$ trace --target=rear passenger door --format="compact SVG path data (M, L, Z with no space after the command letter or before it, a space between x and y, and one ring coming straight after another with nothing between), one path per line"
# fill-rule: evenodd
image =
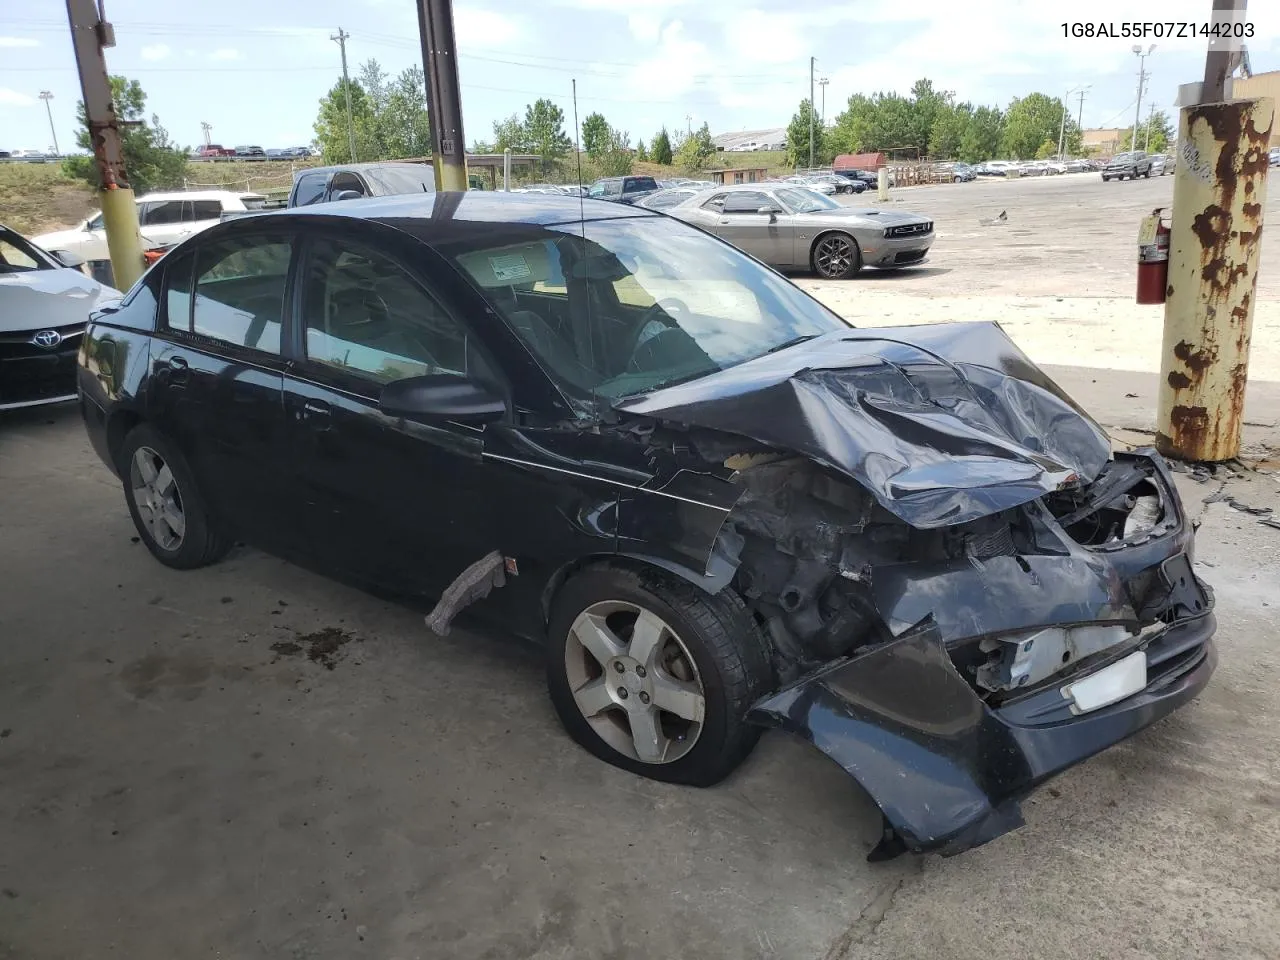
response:
M140 233L151 247L171 246L186 238L189 232L189 224L184 223L184 207L187 203L180 199L149 201L141 205L140 213Z
M237 232L166 257L162 316L152 345L148 414L153 423L178 444L194 470L204 496L241 537L276 552L291 553L299 544L292 504L285 494L283 449L284 443L282 321L287 310L293 240L287 232Z

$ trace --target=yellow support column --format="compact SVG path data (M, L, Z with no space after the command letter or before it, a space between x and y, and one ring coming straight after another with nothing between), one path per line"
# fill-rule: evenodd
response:
M1167 456L1196 461L1223 461L1239 454L1254 302L1267 184L1269 143L1274 119L1274 100L1257 99L1195 105L1181 110L1170 244L1170 255L1157 418L1157 448Z

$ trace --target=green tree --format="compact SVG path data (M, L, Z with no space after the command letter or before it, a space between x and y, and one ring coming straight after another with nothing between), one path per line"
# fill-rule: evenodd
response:
M1006 113L1001 145L1002 152L1011 159L1029 159L1035 156L1041 145L1048 140L1053 141L1055 150L1064 116L1062 100L1036 92L1012 101Z
M607 149L611 132L610 127L603 115L598 112L593 112L586 117L582 124L581 131L582 148L590 158L597 159Z
M426 99L425 75L417 64L403 70L385 89L383 103L376 115L378 138L384 152L378 156L389 159L427 156L431 151L431 131Z
M687 172L694 173L702 171L716 151L708 126L705 121L698 130L688 135L681 141L674 157L674 163Z
M937 112L930 133L928 143L928 155L936 159L954 159L960 156L962 144L973 113L971 105L966 103L957 105L948 104Z
M110 79L113 100L118 118L131 124L121 128L122 149L129 184L138 196L157 189L181 187L187 170L187 150L174 143L156 115L152 114L149 125L145 120L146 96L138 81L112 75ZM67 157L63 162L63 170L69 176L86 181L96 188L101 188L98 166L92 156ZM78 128L76 139L78 146L86 150L92 150L83 103L77 103Z
M493 148L495 152L503 152L506 148L515 152L523 152L529 149L528 137L525 128L515 113L503 120L493 123L493 131L494 137Z
M603 176L624 176L631 173L636 156L631 152L629 132L607 126L603 144L602 143L595 158Z
M1036 151L1035 159L1042 160L1051 158L1055 156L1057 152L1057 140L1045 140Z
M974 163L997 158L1003 133L1003 114L997 107L976 107L967 123L961 141L959 156L962 161Z
M914 101L896 94L877 93L870 97L859 94L851 96L846 109L837 116L835 128L830 137L834 150L847 153L874 152L903 149L918 149ZM807 131L805 132L805 148L807 157ZM927 138L923 148L927 151Z
M523 129L528 150L541 156L543 172L547 171L571 150L572 142L563 129L564 115L562 109L546 98L540 98L531 105L527 106Z
M347 162L357 159L369 160L376 157L378 150L374 137L374 112L363 87L356 80L344 81L340 78L326 95L321 98L317 118L313 125L321 155L326 162ZM350 92L352 124L356 142L356 157L352 158L349 144L346 99L346 90Z
M826 154L825 132L822 124L818 119L808 99L803 99L787 128L787 164L796 167L810 167L811 119L812 121L812 155L814 164L822 163Z
M650 153L654 163L662 165L671 165L673 161L673 153L670 138L665 125L653 139Z
M1137 132L1137 148L1156 154L1168 152L1175 138L1175 131L1171 120L1165 111L1157 110L1139 125ZM1133 132L1131 127L1120 138L1118 153L1135 149L1132 145ZM1148 147L1148 126L1150 130L1149 145Z
M637 144L635 152L635 160L642 162L646 162L650 159L648 151L643 140L637 140Z

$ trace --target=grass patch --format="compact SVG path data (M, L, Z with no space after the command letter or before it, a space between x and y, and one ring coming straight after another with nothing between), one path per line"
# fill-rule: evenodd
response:
M1 163L0 168L0 222L26 236L74 226L90 216L98 208L93 192L86 183L63 176L60 163L33 164L29 163Z

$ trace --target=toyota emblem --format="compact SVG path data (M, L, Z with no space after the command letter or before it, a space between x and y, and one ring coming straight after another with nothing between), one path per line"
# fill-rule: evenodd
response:
M63 339L61 334L57 330L42 330L34 334L31 342L36 345L43 347L47 349L51 349L59 345Z

